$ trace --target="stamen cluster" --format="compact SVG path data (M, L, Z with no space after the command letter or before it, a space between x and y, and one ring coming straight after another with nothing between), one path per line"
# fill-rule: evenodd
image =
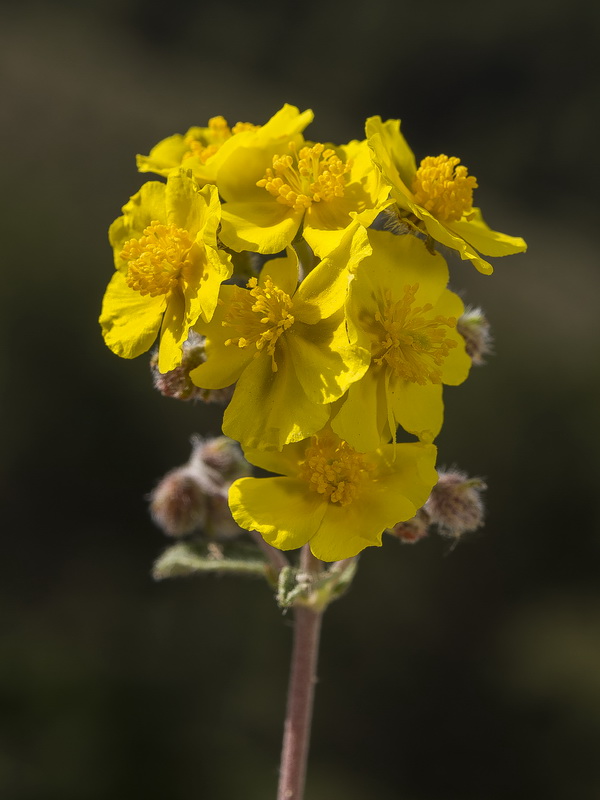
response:
M325 497L330 502L344 506L354 502L360 489L363 476L374 468L367 462L364 455L358 453L344 441L337 441L330 435L313 437L311 445L307 448L304 460L300 467L299 474L300 479L306 482L310 489Z
M433 307L431 303L414 307L415 298L419 285L405 286L403 298L396 302L392 299L390 290L386 291L385 302L382 311L377 310L375 318L383 330L379 340L379 354L373 360L378 364L386 363L399 378L422 385L442 382L441 368L451 349L457 346L457 341L446 336L447 329L456 328L456 319L431 314Z
M263 286L259 286L257 278L253 277L248 282L249 293L239 293L239 299L231 305L222 324L227 327L233 328L242 335L226 339L225 346L234 345L244 348L254 344L258 352L264 349L272 357L272 371L277 372L277 365L275 361L275 347L280 336L294 324L294 316L289 312L293 305L290 296L273 284L271 278L267 277Z
M461 159L454 157L448 157L442 154L436 157L427 157L422 160L414 178L412 186L415 202L422 206L438 218L446 222L458 221L471 212L473 203L473 191L478 185L475 177L469 175L466 166L458 166Z
M163 294L167 294L177 286L181 275L191 264L188 255L193 243L187 231L171 224L166 226L155 220L143 230L143 235L138 239L131 239L123 246L121 257L127 264L127 285L141 294L153 297Z
M298 153L294 141L289 144L290 154L274 156L272 168L267 168L265 175L256 185L267 190L278 202L291 207L298 212L311 207L312 203L327 202L336 197L340 198L344 197L345 177L351 167L351 163L344 163L336 154L334 150L318 143L310 147L302 147Z

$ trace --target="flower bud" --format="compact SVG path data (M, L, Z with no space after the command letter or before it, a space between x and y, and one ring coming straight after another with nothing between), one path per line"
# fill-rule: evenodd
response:
M435 524L442 535L457 538L463 534L478 529L483 524L484 516L484 507L481 492L487 488L484 482L478 478L469 479L466 474L456 470L445 472L440 472L438 482L433 488L431 494L424 507L430 519L431 524Z
M462 315L457 322L457 331L461 334L465 341L465 348L467 353L471 358L474 365L479 366L485 364L485 356L490 355L492 351L493 340L489 323L481 309L477 308L467 307Z
M204 389L197 386L190 379L189 373L205 361L204 337L203 337L191 329L188 338L183 345L181 365L172 370L162 374L158 369L158 350L154 351L151 357L150 365L154 386L163 396L171 397L175 399L187 401L191 400L195 401L199 400L206 403L228 403L233 393L233 386L215 390Z
M192 437L192 452L188 463L167 473L150 495L150 509L153 520L168 535L177 537L200 531L210 537L222 539L237 535L242 531L233 520L227 501L228 488L233 481L250 473L251 467L244 458L238 444L224 436L205 440L196 435Z
M150 495L150 510L153 521L168 535L176 537L185 535L205 526L207 515L207 496L200 484L186 466L167 473Z
M418 510L416 515L411 519L398 523L392 528L386 531L397 538L404 543L409 544L414 544L424 538L428 535L430 521L429 516L424 508Z
M208 472L219 483L220 487L224 487L226 497L229 485L237 479L251 474L251 467L244 457L238 443L225 436L204 440L198 436L192 436L193 452L189 462L195 465L198 470Z

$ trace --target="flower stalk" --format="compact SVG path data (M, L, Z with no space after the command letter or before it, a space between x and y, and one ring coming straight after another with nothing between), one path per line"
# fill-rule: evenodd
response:
M320 634L323 611L320 607L313 608L305 605L295 605L294 610L294 636L291 667L281 759L279 784L277 800L303 800L313 707ZM314 575L320 566L306 544L302 553L302 566Z

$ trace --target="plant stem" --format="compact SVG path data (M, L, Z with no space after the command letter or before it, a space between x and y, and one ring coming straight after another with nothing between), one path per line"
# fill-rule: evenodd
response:
M303 800L309 746L320 632L323 610L299 605L294 607L294 639L281 760L279 785L277 800ZM314 574L322 564L311 555L307 545L302 554L302 566L308 569Z
M283 567L289 566L289 561L281 551L268 544L259 533L255 531L251 531L251 536L270 562L277 575Z

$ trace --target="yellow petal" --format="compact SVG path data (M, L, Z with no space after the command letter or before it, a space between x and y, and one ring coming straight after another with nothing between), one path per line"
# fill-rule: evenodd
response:
M375 450L389 441L388 417L383 372L380 368L370 368L362 378L350 387L342 404L330 424L335 433L357 451L365 453Z
M159 329L166 304L164 295L156 297L143 296L128 286L122 273L116 271L108 286L104 297L100 319L103 336L108 347L115 353L124 358L134 358L149 349L155 340Z
M181 290L177 288L168 295L167 306L164 314L159 347L158 367L160 372L164 373L172 370L181 364L183 343L188 339L189 328L185 320L185 302Z
M275 478L242 478L233 483L229 490L229 504L233 517L239 526L247 530L257 530L269 544L282 550L295 549L306 544L318 527L326 510L327 505L320 496L308 490L299 480L285 477Z
M140 172L152 172L166 177L174 169L178 168L182 161L184 154L190 149L185 142L185 137L180 134L176 134L164 139L152 148L148 156L140 155L136 156L137 167Z
M383 122L380 116L375 116L367 119L365 129L367 138L371 140L376 134L378 138L375 147L379 153L386 152L390 163L394 165L395 170L405 186L410 188L416 171L416 163L414 155L400 131L401 120L393 119Z
M298 441L313 434L327 423L329 416L329 407L315 404L307 397L297 375L284 338L278 342L275 356L278 369L273 372L271 357L264 351L251 361L239 378L233 397L226 410L223 421L223 434L241 442L245 447L262 449L275 448L280 449L288 443Z
M528 248L523 238L510 236L490 229L483 219L479 209L473 209L474 217L469 221L463 221L447 223L447 227L452 231L463 238L477 250L485 255L497 257L523 252Z
M419 437L423 441L429 443L436 438L442 428L444 407L442 396L443 388L441 384L430 383L423 385L393 378L390 382L390 401L396 422L400 424L404 430Z
M291 243L299 228L302 218L302 212L298 212L289 207L278 203L275 199L261 202L229 202L222 207L222 225L220 236L224 244L237 252L245 250L267 254L279 253Z

